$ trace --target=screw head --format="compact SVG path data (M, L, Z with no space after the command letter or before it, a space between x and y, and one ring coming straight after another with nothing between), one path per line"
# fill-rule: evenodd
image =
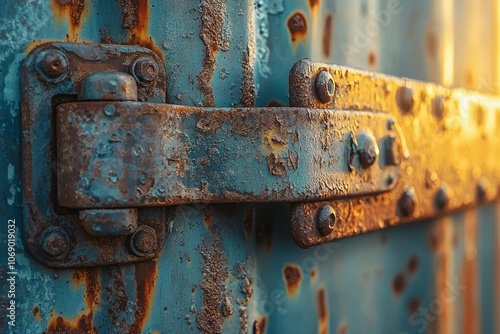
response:
M57 229L47 233L43 238L41 244L44 254L50 257L61 257L69 252L70 244L69 238L65 232L61 229Z
M323 236L327 236L331 234L333 231L334 226L336 222L336 213L334 209L329 205L324 205L319 211L317 215L317 225L318 229Z
M36 71L44 81L52 83L57 83L63 80L67 77L68 73L68 60L66 56L63 52L54 49L50 49L42 52L38 55L36 62Z
M448 205L449 201L449 197L447 188L444 186L443 186L437 191L436 195L435 200L436 207L440 210L444 210Z
M132 72L138 81L144 85L150 84L156 79L159 74L159 69L158 65L156 61L149 57L141 57L135 61L132 68Z
M361 133L356 139L358 144L356 152L358 156L361 167L365 169L373 165L375 162L379 154L379 149L375 139L371 134L365 133Z
M405 113L407 113L411 111L413 107L414 103L414 92L412 88L406 87L403 86L398 89L397 94L397 103L400 109Z
M414 188L412 187L403 192L399 200L399 208L401 213L403 217L408 217L412 215L415 209L416 203Z
M323 69L317 76L315 84L315 88L316 94L320 101L324 103L330 102L333 98L335 91L335 85L334 80L331 74L327 71Z
M130 241L130 248L133 253L138 256L146 256L153 252L157 247L157 236L155 231L151 227L147 226L140 226L135 233L131 236Z

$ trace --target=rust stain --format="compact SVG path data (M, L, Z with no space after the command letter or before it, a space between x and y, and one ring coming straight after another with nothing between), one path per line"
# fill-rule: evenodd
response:
M253 226L254 220L254 206L246 208L246 209L244 213L244 226L245 238L248 239L251 237L252 233Z
M263 317L255 321L254 322L254 334L265 334L265 332L267 324L267 317L263 316Z
M201 287L203 291L203 305L197 315L197 321L198 329L204 333L213 334L222 332L222 326L225 318L222 312L222 306L224 302L226 294L226 282L229 276L228 267L227 269L228 260L222 249L222 242L219 235L215 233L210 244L205 240L202 247L201 252L204 261L202 269L203 279Z
M376 65L377 59L375 54L372 50L371 52L370 50L368 58L368 63L370 67L375 67Z
M415 274L415 273L418 268L419 264L418 258L416 255L412 255L414 256L411 256L408 262L407 267L408 274L411 275Z
M273 152L274 153L271 153L266 157L268 169L271 174L282 178L286 177L287 173L287 170L284 162L282 158L278 155Z
M465 253L462 277L464 283L465 289L463 293L463 323L462 325L463 333L479 333L481 332L479 324L477 282L477 265L476 261L477 257L477 220L476 218L477 210L470 210L465 213Z
M56 18L62 18L68 15L69 21L70 32L73 36L75 38L83 18L83 14L85 7L85 0L52 0L52 5Z
M290 16L287 21L287 26L290 33L291 38L293 45L300 40L305 40L307 33L307 20L305 15L301 11L297 11Z
M242 92L240 102L241 106L248 107L254 106L255 100L255 88L253 71L253 67L251 63L251 58L250 49L247 47L247 51L243 53L242 65L242 69L243 79L241 87Z
M84 314L79 317L75 322L66 320L61 317L51 317L47 330L42 333L46 334L61 334L65 333L78 334L98 334L97 328L93 324L93 311L88 314Z
M318 290L317 297L318 308L319 322L319 334L326 334L329 332L328 329L329 313L327 300L325 291L322 287Z
M436 223L432 235L436 236L438 241L435 243L437 259L436 268L436 296L441 296L444 292L449 291L449 283L455 281L452 273L453 253L453 222L450 217L444 217ZM439 315L436 326L439 333L449 333L453 327L454 319L454 303L446 303Z
M435 34L433 32L429 32L426 37L426 49L429 57L434 57L436 56L437 48L437 42Z
M129 301L123 280L121 268L120 266L110 266L107 275L111 278L105 290L106 293L108 304L112 306L108 308L108 315L110 318L113 325L117 325L119 317L125 313L127 309L127 302ZM122 329L129 331L130 329L128 325L127 327Z
M267 105L267 107L284 107L285 105L285 104L279 101L275 100L271 100Z
M208 206L203 209L203 212L205 216L204 223L207 229L210 229L212 225L213 221L213 217L215 213L215 211L213 207L212 206Z
M149 0L120 0L120 4L122 8L122 26L124 29L128 29L129 33L128 44L140 45L147 48L151 49L163 59L164 56L162 50L155 43L153 39L149 34L149 25L150 11Z
M420 300L417 298L411 298L408 304L409 310L410 315L417 312L420 306Z
M87 268L83 269L74 270L72 277L72 283L76 286L83 284L85 285L85 294L84 298L87 305L88 310L93 311L95 306L99 304L100 298L100 285L99 278L100 274L99 269L95 268Z
M157 262L155 260L149 261L139 262L135 264L136 298L136 308L134 322L130 328L130 333L141 333L146 320L149 316L149 313L155 293L155 289L157 278Z
M394 278L392 282L393 290L396 296L399 296L405 289L407 284L405 276L401 273L398 273Z
M317 271L316 269L312 269L311 272L311 281L314 282L316 280L317 276Z
M321 0L309 0L309 4L311 8L313 8L319 5L320 1Z
M225 1L219 0L204 0L201 5L201 24L200 37L205 46L205 58L203 62L203 68L198 76L198 87L204 96L204 106L209 107L215 106L215 97L211 86L211 82L216 66L216 56L219 51L228 51L230 39L225 32L226 26L225 27L226 6Z
M33 315L34 315L36 320L39 322L41 322L43 319L41 315L40 310L38 306L36 306L32 308Z
M326 58L330 57L331 50L332 34L332 28L333 18L331 14L327 14L324 27L323 34L322 46L323 54Z
M347 324L344 322L340 322L338 326L337 331L338 334L347 334Z
M283 271L283 275L287 291L288 294L292 295L292 296L297 294L300 287L302 275L300 267L296 265L291 264L287 264L284 268Z

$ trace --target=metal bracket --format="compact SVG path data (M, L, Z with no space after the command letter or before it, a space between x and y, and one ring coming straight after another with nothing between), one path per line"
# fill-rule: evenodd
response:
M305 59L295 64L290 73L290 103L293 107L334 109L373 112L384 112L396 121L390 126L394 131L405 135L404 150L406 158L401 160L401 179L392 191L374 196L323 202L298 203L292 205L292 234L295 241L303 248L351 236L445 213L496 199L499 195L500 166L498 162L497 153L500 146L500 98L459 89L450 89L437 85L315 62ZM393 142L387 142L388 148Z
M165 210L161 208L138 210L134 209L117 211L107 210L80 215L78 211L63 207L58 204L56 163L57 159L55 121L57 104L76 100L81 93L84 79L95 72L120 73L130 73L137 83L137 96L139 101L165 102L166 77L161 59L151 50L135 46L71 43L47 43L36 48L27 57L22 67L23 93L22 107L23 127L24 192L23 196L25 241L33 256L44 264L54 267L72 267L93 266L138 261L152 258L158 254L166 239ZM114 95L126 94L113 88L119 84L111 80L108 87L99 87L100 92L107 89ZM123 219L123 226L130 225L128 229L112 229L113 219ZM112 237L99 236L100 225L108 234L116 234ZM92 235L84 227L93 223L96 233ZM93 94L87 91L87 98ZM134 230L134 234L124 235Z

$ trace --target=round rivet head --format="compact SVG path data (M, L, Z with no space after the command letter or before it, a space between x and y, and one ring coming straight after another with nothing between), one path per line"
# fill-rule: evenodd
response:
M379 154L379 149L375 139L373 136L367 133L362 133L357 136L356 140L358 145L356 151L357 156L358 154L359 161L362 168L365 169L373 165L375 162Z
M403 217L408 217L412 215L415 209L416 203L415 193L413 188L411 188L404 191L399 200L399 208L401 213Z
M38 56L36 62L36 70L42 80L51 83L57 83L63 80L67 77L68 73L68 60L64 53L58 50L51 49L41 52Z
M477 197L478 201L482 202L486 200L487 198L489 186L489 184L487 180L483 178L481 178L478 183L477 186Z
M151 58L146 56L147 57L141 57L136 60L132 66L132 72L135 77L138 81L144 85L150 84L158 77L159 73L159 67L156 61Z
M68 253L70 246L70 242L68 237L66 233L60 229L59 229L46 233L42 240L41 246L44 253L47 256L55 258L58 257L62 257Z
M448 191L446 187L443 186L437 191L435 199L435 203L438 210L443 210L447 207L449 202L449 198Z
M413 107L414 103L414 92L412 88L406 87L400 87L397 92L397 103L399 107L403 113L407 113L411 111Z
M331 234L333 231L334 226L336 221L336 214L334 209L329 205L324 205L319 211L317 215L317 223L318 229L323 236L327 236Z
M330 102L333 98L335 91L335 85L334 80L332 76L329 72L324 70L320 72L317 76L315 84L315 88L316 94L320 101L324 103Z
M155 231L151 227L147 226L140 226L136 231L130 238L130 248L133 253L138 256L146 256L154 251L157 247L157 236Z
M445 114L445 101L443 97L439 96L438 96L434 98L432 104L432 112L434 116L438 119L442 119Z

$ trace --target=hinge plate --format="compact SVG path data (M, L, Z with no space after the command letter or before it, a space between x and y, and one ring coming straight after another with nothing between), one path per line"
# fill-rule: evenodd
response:
M449 89L438 85L315 62L306 59L298 62L290 71L290 105L294 107L361 110L370 112L384 112L396 120L397 131L404 133L406 148L409 154L406 159L401 159L401 179L392 191L374 196L321 202L298 203L292 205L292 236L301 247L307 247L368 232L411 221L444 214L451 211L493 200L499 196L500 166L497 153L500 146L500 98L459 89ZM330 75L335 85L335 93L330 100L323 99L317 84L319 75Z
M95 266L144 260L155 257L159 252L166 238L165 210L161 208L138 210L139 230L150 232L156 235L156 247L151 253L137 255L130 250L130 237L97 237L89 235L81 226L77 211L65 208L59 205L57 200L56 147L55 114L57 104L76 100L83 78L94 72L131 72L138 59L145 57L158 64L158 76L148 84L138 83L138 100L146 102L166 102L166 77L163 62L153 51L137 46L71 43L55 43L43 44L32 51L25 60L22 69L23 97L22 101L23 133L23 175L24 235L25 241L33 256L44 264L54 267L72 267Z

